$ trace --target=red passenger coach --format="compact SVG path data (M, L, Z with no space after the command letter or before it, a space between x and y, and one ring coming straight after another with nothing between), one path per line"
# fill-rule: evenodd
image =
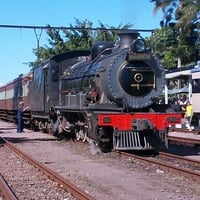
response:
M29 83L31 80L31 73L29 73L25 75L20 75L15 79L12 81L0 87L0 109L1 119L7 120L8 121L15 122L16 120L16 114L19 102L22 101L23 101L25 106L28 106L29 104L28 93L28 87Z

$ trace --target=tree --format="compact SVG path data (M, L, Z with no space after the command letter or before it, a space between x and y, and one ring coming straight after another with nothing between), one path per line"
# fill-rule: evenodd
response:
M99 25L100 30L97 30L94 42L103 41L113 41L115 42L118 38L119 30L122 29L127 29L133 26L130 24L123 25L121 24L117 27L110 26L102 24L99 20L99 23L100 27ZM105 29L110 29L109 31ZM105 31L102 31L103 30Z
M34 52L38 59L35 62L31 63L31 66L36 66L52 56L61 53L72 50L87 50L91 48L92 44L93 44L98 41L116 41L118 37L118 33L117 29L127 29L131 27L133 25L129 24L123 25L119 25L117 28L108 26L109 25L105 25L99 21L100 26L98 30L94 30L93 27L93 23L88 20L85 20L81 21L77 19L75 19L75 25L70 24L70 26L71 30L61 30L61 31L54 29L49 25L48 26L47 34L49 37L48 41L49 45L45 45L44 47L39 47L39 51L38 49L34 49ZM105 29L114 29L109 31Z
M150 44L153 40L154 42L154 50L157 56L160 58L162 65L169 67L169 68L174 67L175 67L177 63L177 58L173 55L175 55L177 44L178 46L177 38L177 34L172 29L168 27L165 27L161 29L156 29L154 33L151 37L147 38L147 43Z
M76 24L74 27L71 23L70 26L73 29L71 30L64 30L63 32L66 39L65 46L66 44L67 49L72 50L88 49L91 47L93 38L92 27L93 23L87 20L81 21L77 19L74 20L76 20Z
M154 12L160 9L163 13L163 19L160 23L162 29L167 27L172 28L173 32L177 34L177 43L175 47L176 49L174 55L177 59L178 67L185 65L189 63L195 62L199 59L200 55L199 47L200 35L199 37L200 15L199 11L200 9L200 0L151 0L155 5ZM175 49L172 47L172 52Z

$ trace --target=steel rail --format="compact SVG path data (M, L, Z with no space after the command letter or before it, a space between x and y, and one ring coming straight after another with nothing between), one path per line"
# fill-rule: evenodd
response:
M168 134L167 138L169 141L182 142L182 143L193 144L200 144L200 139L196 139L184 137L170 136Z
M200 134L200 129L196 129L190 130L187 128L180 128L170 127L169 130L169 132L177 132L190 133L194 133L192 134L196 135Z
M181 128L169 127L169 132L177 132L181 133L179 132L184 133L194 133L192 134L196 135L200 134L200 129L196 128L191 130L187 128Z
M164 152L159 151L159 155L165 157L173 158L178 159L182 161L189 162L195 165L200 165L200 161L199 160L195 160L190 158L187 158L172 154Z
M47 167L43 165L39 162L23 152L16 147L16 146L9 142L4 138L1 139L4 141L4 145L12 150L19 155L25 159L31 164L33 165L41 171L50 179L58 183L63 186L66 190L72 194L72 195L81 200L95 200L95 198L90 195L79 188L69 181L65 179L57 173Z
M6 181L2 175L0 173L0 189L2 192L2 194L5 199L10 200L17 200L17 198L15 194L13 193L12 189L11 189ZM3 200L4 198L2 198Z
M124 152L116 151L116 150L112 152L119 153L119 155L125 156L131 158L129 157L133 158L146 162L157 165L159 167L164 170L170 171L188 178L191 178L195 180L200 181L200 173L194 172L189 170L178 168L180 167L171 166L170 164L162 163L157 161L151 160L147 158L135 155L134 155Z

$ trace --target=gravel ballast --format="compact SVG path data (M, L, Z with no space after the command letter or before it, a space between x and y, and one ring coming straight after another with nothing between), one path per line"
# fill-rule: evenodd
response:
M15 129L9 128L11 129L0 128L0 136L6 137L12 139L17 147L35 159L43 163L53 170L72 182L83 190L87 192L91 195L100 200L152 200L158 200L173 199L180 200L184 199L199 200L200 194L199 183L161 170L156 168L156 166L149 166L136 160L126 159L112 155L111 153L103 154L93 145L84 145L76 142L68 141L59 141L53 136L46 134L27 130L23 133L17 134ZM0 127L8 127L8 124L0 121ZM1 161L0 170L3 171L4 167Z

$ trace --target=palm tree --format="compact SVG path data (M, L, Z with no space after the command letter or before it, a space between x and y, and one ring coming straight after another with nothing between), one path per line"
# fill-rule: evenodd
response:
M176 54L178 62L178 67L184 65L189 62L194 61L196 62L199 58L199 34L200 34L198 29L200 25L199 23L200 12L199 14L200 6L200 0L151 0L151 2L155 3L155 6L153 11L155 14L158 10L162 10L163 14L163 19L160 23L161 27L170 27L177 33L178 31L178 35L177 39L178 43Z

